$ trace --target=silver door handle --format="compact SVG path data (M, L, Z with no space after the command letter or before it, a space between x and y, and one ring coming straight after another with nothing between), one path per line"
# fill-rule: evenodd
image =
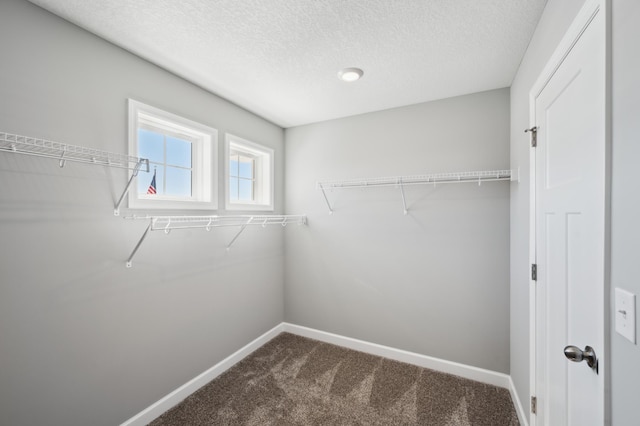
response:
M585 347L584 351L575 346L566 346L564 349L564 353L566 358L574 362L580 362L586 360L589 367L597 370L598 361L595 352L592 347L588 346Z

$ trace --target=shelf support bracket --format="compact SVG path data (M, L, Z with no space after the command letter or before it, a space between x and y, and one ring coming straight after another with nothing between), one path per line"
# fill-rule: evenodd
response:
M401 179L399 182L399 185L401 193L403 205L403 210L405 216L406 214L407 216L408 212L405 195L404 188L402 181Z
M331 215L333 212L332 208L327 196L324 188L322 184L319 185L323 195L329 211L329 215Z
M226 248L226 251L229 252L231 248L231 247L237 239L246 228L253 220L252 216L245 224L241 225L241 227L234 237L233 238L229 243Z
M147 236L152 227L153 223L153 221L152 220L138 242L127 260L126 265L127 269L132 267L132 260L141 245Z
M138 174L138 172L143 168L141 167L146 166L146 171L149 171L149 159L140 159L133 170L133 172L123 192L115 206L114 211L114 216L119 216L120 211L119 210L124 198L128 192L132 183L134 179Z

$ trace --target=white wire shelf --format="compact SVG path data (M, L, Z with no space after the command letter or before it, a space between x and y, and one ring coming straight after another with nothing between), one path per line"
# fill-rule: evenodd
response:
M121 154L113 153L85 147L66 144L43 139L0 132L0 150L9 152L58 159L63 166L66 161L96 164L105 166L135 170L141 161L146 164L146 171L148 171L148 160Z
M285 228L288 225L302 225L306 224L306 215L246 215L224 216L213 215L209 216L180 216L129 216L124 219L139 219L148 220L149 224L126 262L126 267L131 267L133 258L150 231L163 231L168 234L175 229L205 229L207 232L214 228L223 227L240 227L238 231L226 247L227 252L247 226L260 226L265 227L271 225L280 225Z
M0 132L0 151L26 155L58 159L60 167L64 167L67 161L98 165L131 170L134 171L122 195L116 204L114 210L115 215L119 215L119 208L134 178L140 170L149 171L149 160L141 158L79 146L66 144L44 139Z
M458 172L440 173L417 175L386 177L360 179L338 180L329 180L317 182L317 188L321 190L329 210L329 214L333 214L333 210L326 193L327 190L374 187L383 187L392 186L399 187L401 192L405 216L408 212L404 190L404 186L409 185L432 185L456 183L476 183L480 186L483 182L500 181L510 181L519 180L519 172L514 173L512 170L491 170L489 171L478 171Z

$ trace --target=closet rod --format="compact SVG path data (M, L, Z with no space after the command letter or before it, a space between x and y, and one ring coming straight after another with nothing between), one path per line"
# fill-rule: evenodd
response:
M417 175L386 177L359 179L320 181L316 184L318 188L331 189L356 188L378 186L392 186L405 185L428 184L472 182L513 180L513 174L512 170L493 170L489 171L478 171L447 173L440 173Z

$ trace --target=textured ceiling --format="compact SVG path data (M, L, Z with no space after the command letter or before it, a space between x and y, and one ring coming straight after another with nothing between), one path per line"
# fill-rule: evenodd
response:
M510 86L540 16L546 0L126 0L29 0L34 3L154 63L283 127L288 127L492 89ZM357 83L344 83L336 77L341 67L362 67L365 76Z

